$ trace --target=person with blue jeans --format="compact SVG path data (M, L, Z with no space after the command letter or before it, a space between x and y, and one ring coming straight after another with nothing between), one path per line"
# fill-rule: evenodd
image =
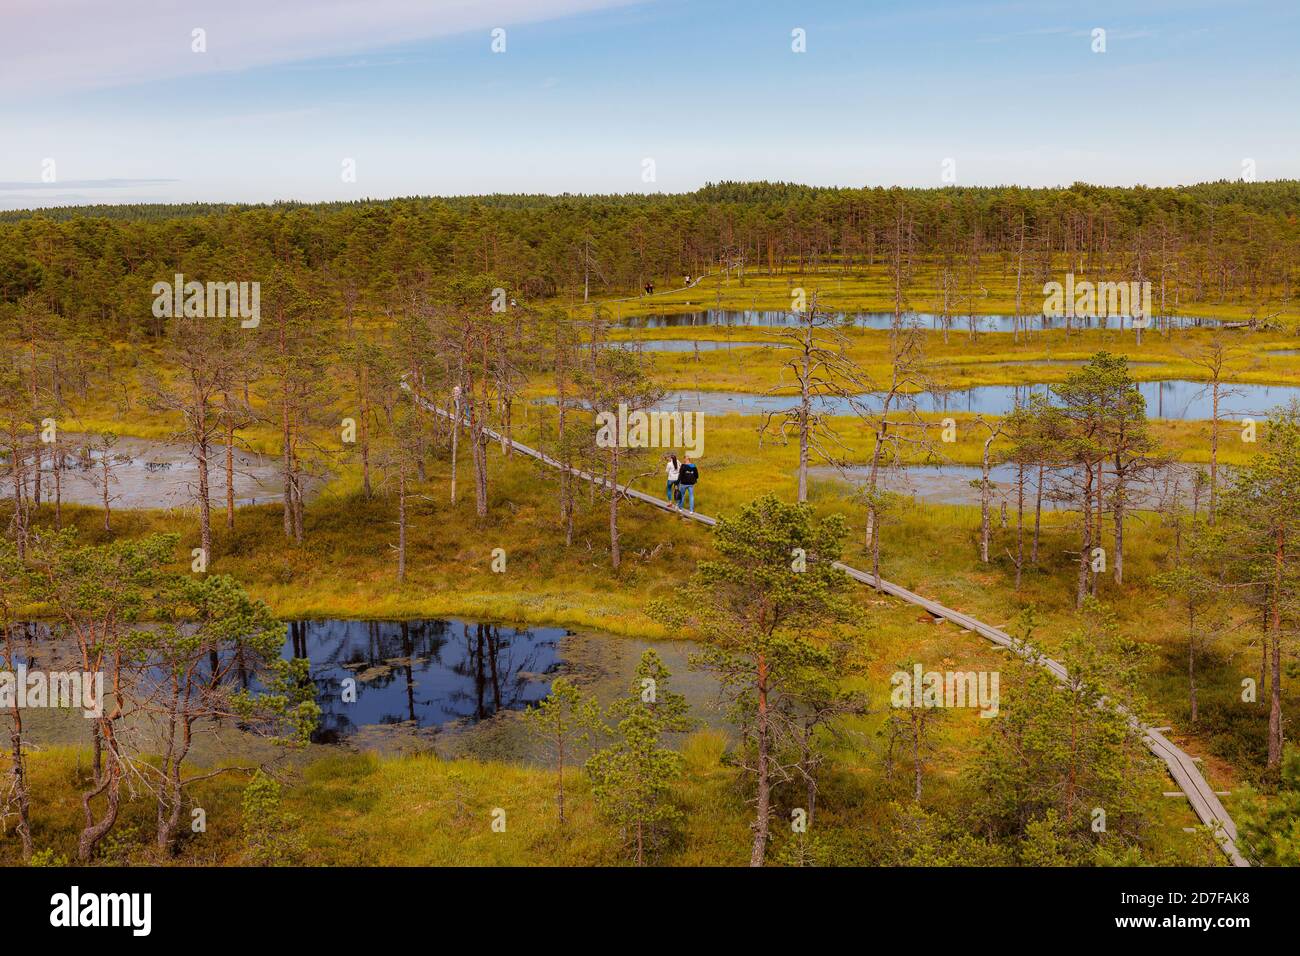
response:
M690 460L689 456L684 456L678 471L678 484L683 505L688 513L694 513L694 486L698 479L698 469Z
M676 507L676 493L678 484L680 464L675 454L668 454L667 459L666 472L667 476L666 489L666 499L671 507Z

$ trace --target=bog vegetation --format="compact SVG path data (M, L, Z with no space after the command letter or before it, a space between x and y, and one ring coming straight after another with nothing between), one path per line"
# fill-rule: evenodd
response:
M721 184L685 196L511 196L272 207L110 207L0 216L0 616L2 669L15 675L32 663L105 674L105 704L75 747L42 742L14 696L1 700L9 729L1 851L9 862L440 863L1089 864L1223 861L1129 726L1102 698L1172 731L1222 790L1255 863L1295 862L1296 756L1288 743L1300 589L1300 406L1237 415L1234 385L1300 383L1287 350L1300 347L1295 291L1300 183L1282 182L1151 189L828 190L781 184ZM694 637L704 648L692 665L717 679L731 732L701 728L653 651L622 698L602 705L572 676L523 718L548 757L539 765L350 753L307 744L318 711L306 661L281 659L286 617L444 615L563 624L619 636ZM597 441L596 415L652 409L679 390L768 392L779 406L758 416L708 416L696 508L722 518L712 532L629 501L622 486L664 495L662 450ZM832 566L841 560L1005 627L1070 667L1070 684L854 583ZM191 508L116 508L126 436L183 443L196 474ZM1069 274L1083 281L1151 283L1150 322L1040 322L1045 284ZM999 716L889 703L892 672L1000 670ZM778 328L671 327L657 337L766 346L653 353L635 347L637 316L713 309L785 312ZM922 398L973 385L1048 383L1004 416L929 411ZM973 467L971 504L936 506L900 493L894 479L916 464ZM1162 377L1203 382L1212 414L1195 422L1154 417L1137 384ZM246 451L277 463L277 500L246 506L236 496L234 461ZM207 283L258 283L256 321L210 313ZM267 745L196 764L195 740L232 729ZM155 309L155 284L182 285L181 309ZM72 477L94 485L95 506L64 501ZM853 312L887 312L885 328L857 328ZM1011 315L1008 332L982 331L983 314ZM511 440L542 450L558 468L520 454Z

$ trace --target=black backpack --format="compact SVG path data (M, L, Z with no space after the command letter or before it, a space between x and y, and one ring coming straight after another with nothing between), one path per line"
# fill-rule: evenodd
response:
M696 465L687 463L682 465L679 471L679 483L683 485L692 485L696 483L698 479L698 471Z

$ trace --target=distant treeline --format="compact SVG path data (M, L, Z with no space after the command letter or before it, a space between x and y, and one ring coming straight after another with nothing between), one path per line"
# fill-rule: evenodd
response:
M1252 183L1227 181L1174 188L1073 186L1065 188L840 189L781 183L718 183L688 194L510 195L321 203L138 205L76 207L0 214L0 302L34 295L65 318L94 317L131 332L147 321L151 284L179 272L199 280L257 279L275 266L311 273L337 294L380 308L396 308L402 295L470 275L490 275L532 301L587 289L595 296L728 266L736 274L890 268L899 287L921 282L976 286L990 255L1038 280L1065 267L1093 278L1153 281L1174 301L1233 301L1263 308L1290 300L1300 238L1300 180Z

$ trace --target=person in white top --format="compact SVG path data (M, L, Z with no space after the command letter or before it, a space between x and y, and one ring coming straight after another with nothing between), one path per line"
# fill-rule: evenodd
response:
M675 498L680 466L677 458L675 454L669 454L667 457L666 472L667 477L666 488L666 499L672 507L676 507Z

